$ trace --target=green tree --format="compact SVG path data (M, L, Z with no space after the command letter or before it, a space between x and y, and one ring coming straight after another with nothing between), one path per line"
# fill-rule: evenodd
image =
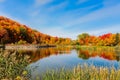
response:
M119 36L120 34L118 33L116 33L115 42L115 46L116 44L117 46L120 41L120 37Z
M25 40L27 37L27 31L24 27L20 27L20 33L21 37Z
M83 33L79 35L78 36L78 43L79 41L80 45L85 45L83 44L87 45L89 40L88 40L90 36L88 33Z

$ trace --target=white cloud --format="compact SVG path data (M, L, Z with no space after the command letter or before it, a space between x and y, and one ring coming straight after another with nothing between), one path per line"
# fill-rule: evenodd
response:
M63 29L61 28L63 27L57 26L55 27L42 27L38 30L41 32L45 34L47 34L53 36L61 37L66 38L76 39L76 38L79 33L80 32L70 32L66 31Z
M120 4L116 5L115 6L102 8L92 12L86 15L81 17L81 16L77 18L74 18L74 15L73 17L70 21L69 19L69 22L64 21L66 20L61 20L61 22L65 23L64 26L67 27L73 26L79 24L81 24L94 21L107 18L117 16L119 16L120 12L120 10L117 10L120 8ZM64 15L62 18L66 18Z
M82 21L79 22L83 23L81 22L86 22L90 21L97 20L104 18L111 17L112 16L119 15L120 13L120 11L118 9L120 6L120 4L112 7L100 9L89 14L80 18ZM78 21L79 21L79 20L78 19Z
M48 11L54 11L58 9L64 8L67 4L69 2L65 1L59 4L55 5L54 5L48 8Z
M120 24L115 24L117 25L105 26L107 28L103 28L91 31L86 31L89 33L93 35L101 35L107 33L119 33L120 31Z
M54 36L65 37L64 30L62 30L62 28L58 26L56 27L44 27L40 28L40 31L43 33L48 34Z
M108 33L109 31L112 32L118 32L116 31L120 32L119 29L120 31L119 25L115 25L114 27L114 25L108 28L103 29L103 25L98 27L102 27L102 28L97 30L93 29L93 31L89 31L91 30L87 31L83 30L77 31L73 30L75 31L68 32L68 30L66 31L64 31L64 27L65 28L73 26L75 27L75 25L80 24L78 25L85 24L88 22L91 22L98 21L102 19L106 19L110 17L119 16L120 12L118 9L119 9L120 5L120 4L118 4L116 5L107 7L103 7L103 8L97 10L85 15L86 16L79 16L78 18L79 13L80 15L81 9L76 10L67 12L61 16L57 17L57 22L62 25L53 28L49 27L49 28L47 27L46 29L44 28L39 31L43 31L43 33L44 33L55 36L64 37L69 37L73 39L75 39L80 32L82 33L83 32L87 32L91 34L98 35L106 33L104 32ZM57 7L56 9L54 5L53 8L50 9L53 10L57 9ZM46 24L47 22L49 18L46 18L45 18ZM93 5L93 7L92 8L97 6L98 5ZM104 26L106 27L107 27L109 26ZM86 7L85 9L87 9ZM81 27L83 27L82 25ZM88 8L89 10L89 7ZM47 21L46 20L47 19Z
M80 22L75 22L81 19L80 18L85 15L86 17L85 13L86 15L86 12L94 8L99 6L101 4L100 3L90 6L88 6L86 7L73 10L68 11L61 15L60 18L59 17L57 21L64 25L65 27L69 27L70 25L74 25L74 22L76 24ZM91 14L91 13L90 12L90 14ZM83 14L84 14L84 15L83 16Z
M110 33L119 33L120 31L120 24L115 24L117 25L105 26L107 28L95 29L94 29L90 31L91 30L85 31L86 30L74 31L69 33L68 32L66 36L72 38L72 39L76 39L79 34L84 33L89 33L91 35L99 36L103 34ZM102 26L101 25L101 27L102 27ZM65 32L65 34L66 34L66 33ZM58 33L58 35L59 35L59 34Z
M39 11L37 10L36 11L32 11L32 12L28 14L33 17L34 17L38 15L39 15Z
M54 0L35 0L35 5L38 6L47 4L53 1Z

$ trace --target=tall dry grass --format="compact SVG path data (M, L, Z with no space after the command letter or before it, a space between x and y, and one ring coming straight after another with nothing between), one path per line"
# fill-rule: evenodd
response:
M25 76L27 72L26 73L25 68L28 64L28 60L27 57L23 56L20 54L19 54L15 51L0 51L0 80L22 80L20 79L25 80L27 79L23 78L25 79L22 78L25 77Z
M81 65L76 66L72 71L66 71L63 69L59 71L49 71L43 76L43 80L120 80L120 69L116 69L113 67L109 68L105 67L101 67L89 66L85 64L84 66L79 66Z

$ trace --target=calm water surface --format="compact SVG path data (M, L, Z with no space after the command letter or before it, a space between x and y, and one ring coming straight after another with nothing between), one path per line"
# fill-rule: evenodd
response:
M94 65L98 67L109 67L114 66L115 68L119 68L119 62L120 56L120 52L115 50L110 50L112 49L108 50L101 49L95 50L79 49L78 50L69 48L44 48L34 51L29 52L26 54L30 55L31 59L32 59L31 63L27 66L27 69L31 70L32 77L33 79L37 76L41 76L40 75L45 73L46 71L51 70L60 69L64 67L66 69L71 69L75 67L75 66L79 64L82 65L86 63L86 64L90 65Z

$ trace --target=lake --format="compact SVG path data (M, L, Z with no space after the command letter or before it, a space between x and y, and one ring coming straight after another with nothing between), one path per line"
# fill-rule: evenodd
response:
M40 76L46 72L46 71L50 70L54 70L58 69L56 70L63 68L69 70L70 70L76 66L78 65L82 65L86 64L89 65L93 65L97 67L109 67L107 68L114 66L116 69L120 67L119 65L120 55L120 51L116 50L112 48L86 48L74 49L67 47L55 48L56 47L52 48L41 48L37 50L27 51L21 51L21 53L29 55L31 60L29 65L26 68L31 71L31 75L32 79L33 79L38 76Z

